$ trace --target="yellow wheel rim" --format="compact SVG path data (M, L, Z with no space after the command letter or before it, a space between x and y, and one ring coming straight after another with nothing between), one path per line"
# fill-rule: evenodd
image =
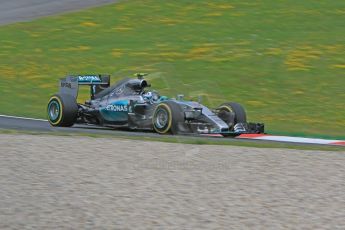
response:
M172 113L170 108L167 104L163 103L157 106L154 112L154 116L152 118L152 123L155 131L158 133L162 134L166 134L170 129L172 125ZM163 108L161 107L165 108L168 113L168 123L167 127L163 130L157 129L156 125L155 127L156 111L157 113L158 109Z
M49 121L52 125L56 125L60 123L62 119L62 114L63 108L61 100L56 96L54 96L50 98L49 103L50 106L50 102L53 100L56 100L58 103L60 108L59 111L59 116L58 114L59 119L56 121L52 121L50 118L48 119ZM49 111L47 112L49 113ZM49 114L48 115L49 118ZM49 107L48 108L49 110Z
M229 112L233 112L232 108L228 106L224 105L223 105L218 108L220 109L225 109Z

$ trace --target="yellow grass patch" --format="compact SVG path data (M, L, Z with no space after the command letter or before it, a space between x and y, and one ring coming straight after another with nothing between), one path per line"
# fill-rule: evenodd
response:
M192 24L207 25L215 25L216 23L210 20L196 20L190 23L192 23Z
M17 74L18 71L15 71L17 70L13 68L8 66L0 66L0 75L2 76L6 76L6 78L14 78Z
M210 55L217 49L214 44L211 44L207 43L191 49L186 56L189 59L201 59L205 57Z
M133 52L129 53L129 56L148 56L151 54L149 52L143 51L139 51L137 52Z
M205 46L207 47L203 46L205 47L198 47L194 48L189 51L189 54L193 56L198 55L206 55L210 53L210 52L214 50L214 48L213 47L209 47Z
M317 124L321 124L325 122L319 119L320 118L304 117L296 117L295 120L297 122L308 124L312 125Z
M249 52L245 51L241 52L236 52L232 55L230 56L233 58L241 58L250 57L251 55Z
M310 70L311 66L310 63L312 60L319 59L322 52L318 50L315 50L313 47L309 46L302 46L298 48L288 53L288 54L284 62L285 65L287 66L288 70Z
M266 104L262 101L250 100L252 101L246 101L246 105L247 104L251 106L258 107L263 106Z
M326 52L332 54L340 54L344 53L345 49L345 46L340 44L335 44L337 45L325 45L321 46L324 50Z
M213 13L209 13L204 16L213 17L217 17L222 16L222 13L218 12L211 12Z
M213 2L210 2L206 3L209 8L219 9L224 10L236 8L233 5L224 3L222 4L217 3Z
M273 116L274 115L270 115L264 114L266 115L261 117L259 114L258 118L259 116L260 120L267 122L268 121L288 121L292 119L286 115L284 116L280 116L276 114Z
M54 32L64 31L62 30L64 29L59 28L53 28L49 31Z
M91 47L87 46L79 46L75 47L63 48L58 48L52 49L52 51L56 51L61 52L61 51L65 52L68 51L66 52L73 51L86 51L91 49Z
M93 27L98 26L98 24L93 22L83 22L79 25L87 27Z
M251 41L245 40L241 40L241 41L233 43L230 44L234 45L243 46L251 44Z
M281 55L283 51L281 50L283 49L277 48L268 48L265 52L266 55L271 55L276 56Z
M233 5L229 4L219 4L218 7L220 9L231 9L235 8Z
M213 57L207 60L210 60L208 61L215 62L224 62L229 61L233 58L229 57Z
M4 45L0 47L3 49L10 49L17 48L15 46L11 45Z
M50 83L42 83L44 84L39 84L39 87L45 89L55 88L55 85L53 85Z
M246 48L235 48L231 50L226 52L225 55L229 56L228 57L228 59L240 58L247 57L251 56L253 52L253 50Z
M192 4L190 5L189 5L183 8L183 10L189 11L194 10L198 8L198 5L194 5Z
M38 33L34 33L30 32L29 35L30 37L34 37L35 38L40 37L40 34Z
M197 9L198 9L198 5L191 5L193 4L189 5L185 7L177 12L176 13L177 16L182 17L187 15L193 12L190 12Z
M121 11L127 8L125 6L124 4L116 4L114 8L115 8L115 10Z
M338 68L345 69L345 64L336 64L331 67Z
M38 73L37 68L27 68L21 71L20 72L21 75L25 75L26 77L26 79L31 80L36 80L41 78L37 75Z
M345 9L339 9L335 10L335 12L336 14L345 15Z
M120 49L112 49L111 54L112 56L118 58L122 56L123 54L122 50Z
M17 45L20 43L16 42L15 42L7 40L2 40L4 41L0 41L5 44Z
M306 64L299 61L295 59L291 59L293 58L290 59L286 61L285 62L285 63L288 67L289 70L309 70L310 68L310 66L306 65Z
M78 46L77 49L79 51L84 51L89 50L92 48L88 46Z
M115 27L111 29L121 32L130 31L134 29L130 27L118 26L120 27Z
M160 57L167 58L172 58L170 59L177 58L181 58L185 56L185 54L173 51L165 51L161 52L157 55Z
M181 22L182 21L178 19L166 18L161 18L163 19L159 19L158 21L164 24L172 26L172 25L176 25L176 24Z
M304 94L304 91L298 90L294 91L291 93L294 95L300 95Z

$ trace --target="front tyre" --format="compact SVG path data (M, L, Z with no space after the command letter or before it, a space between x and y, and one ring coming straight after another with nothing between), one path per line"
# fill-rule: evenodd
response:
M49 122L52 126L69 127L73 125L77 119L78 107L76 100L73 96L66 94L54 94L50 99L48 103L47 110L48 120Z
M246 123L247 121L246 114L245 110L241 104L233 102L227 102L229 103L224 103L218 107L218 110L221 112L219 113L226 112L222 114L227 114L227 112L230 116L231 118L226 118L226 115L225 116L225 120L223 117L222 119L229 124L232 123L234 125L238 123ZM232 114L234 116L232 117L231 116Z

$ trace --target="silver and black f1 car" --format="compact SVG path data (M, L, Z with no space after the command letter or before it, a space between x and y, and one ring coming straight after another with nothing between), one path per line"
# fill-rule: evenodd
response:
M248 123L246 119L246 114L244 109L240 104L233 102L223 103L219 107L212 110L198 102L184 100L182 95L179 95L177 99L159 95L156 91L146 90L150 85L144 78L145 74L136 74L136 78L127 78L118 82L114 85L110 86L110 75L86 75L68 76L60 80L60 92L51 97L47 107L48 119L51 125L56 126L69 127L76 123L97 125L101 126L117 128L124 128L134 130L151 130L161 134L221 134L225 136L247 133L264 133L264 124L260 123ZM90 99L83 104L77 102L77 98L80 85L86 85L90 86Z

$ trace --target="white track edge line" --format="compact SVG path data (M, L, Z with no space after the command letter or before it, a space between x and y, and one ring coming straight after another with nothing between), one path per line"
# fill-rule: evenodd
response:
M28 120L43 121L48 121L44 119L29 118L27 117L11 116L9 115L4 115L0 114L0 117L10 118L23 119Z
M239 139L243 139L262 140L275 141L279 142L292 143L303 143L312 144L331 145L339 145L336 143L340 142L344 142L345 141L340 139L336 140L328 139L314 138L296 137L284 136L264 135L263 136L255 137L239 137ZM342 145L341 143L340 146Z

